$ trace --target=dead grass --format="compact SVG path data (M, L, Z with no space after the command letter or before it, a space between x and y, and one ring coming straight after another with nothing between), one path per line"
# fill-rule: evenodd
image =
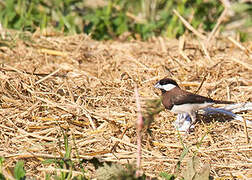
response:
M135 124L137 117L137 113L134 95L134 86L137 84L141 100L144 104L145 100L158 98L159 92L152 87L157 80L166 76L176 79L183 88L193 92L200 86L202 79L206 77L203 85L197 93L217 99L243 102L252 101L252 63L247 51L251 49L251 43L242 46L250 48L245 52L227 39L214 40L208 50L204 49L200 42L189 37L184 38L185 44L179 47L179 40L166 40L161 38L153 39L148 42L133 41L129 42L110 41L104 42L97 42L84 35L75 35L77 36L32 37L31 41L15 40L15 46L0 46L0 59L2 64L0 74L0 129L0 156L5 157L5 171L12 168L18 159L24 159L27 175L39 179L44 178L46 173L54 171L54 165L42 164L43 160L50 158L60 158L64 154L63 139L60 127L64 129L69 136L70 142L73 148L73 159L76 159L76 152L73 143L74 137L76 146L81 158L89 159L96 157L103 161L109 161L123 163L136 163L136 133ZM211 123L197 123L195 132L187 136L182 136L182 141L188 146L192 145L190 152L183 161L182 166L196 152L202 162L208 162L211 166L211 175L215 177L234 176L243 179L251 177L252 173L252 144L247 142L243 123L235 121L221 122L214 118ZM151 176L157 176L161 172L174 173L175 166L183 149L176 131L172 126L175 116L166 110L155 117L155 121L150 128L152 132L151 137L143 133L142 156L142 167L144 172ZM87 176L93 177L94 169L90 164L86 164ZM242 117L252 120L252 112L244 112ZM199 148L196 145L205 134L207 134ZM248 135L252 137L252 129L248 126ZM115 152L109 151L116 143ZM75 169L74 173L78 174L80 169Z

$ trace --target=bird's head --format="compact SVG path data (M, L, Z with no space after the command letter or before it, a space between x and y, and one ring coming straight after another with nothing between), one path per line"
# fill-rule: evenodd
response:
M179 86L175 80L169 78L166 78L162 79L156 83L154 87L159 89L163 92L162 93L168 92L166 91L171 91L173 89L177 87L179 88Z

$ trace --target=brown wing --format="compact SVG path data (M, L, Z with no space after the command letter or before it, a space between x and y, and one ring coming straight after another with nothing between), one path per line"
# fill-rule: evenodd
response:
M202 96L195 94L182 90L180 90L184 92L182 93L178 94L172 97L172 101L174 105L188 104L201 103L210 102L214 102L214 100L213 99Z

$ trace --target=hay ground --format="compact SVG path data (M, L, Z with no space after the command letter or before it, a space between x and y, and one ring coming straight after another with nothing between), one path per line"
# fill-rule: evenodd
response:
M44 180L46 173L56 172L54 164L43 164L44 159L59 158L64 155L64 141L62 133L62 128L69 136L69 142L73 149L72 158L77 159L76 151L82 159L90 159L95 156L102 161L125 163L136 163L136 132L135 123L137 116L134 92L135 85L137 85L143 106L146 100L158 98L161 93L152 87L156 81L166 76L176 79L181 87L195 93L205 76L204 82L198 93L218 100L230 100L238 102L247 102L252 100L252 62L247 52L239 48L227 39L214 40L208 50L209 56L207 57L199 41L189 37L185 39L184 48L181 48L181 41L155 38L147 42L135 41L125 42L115 41L99 42L91 39L85 35L44 37L44 36L33 35L30 40L17 38L11 41L1 41L0 54L1 67L0 76L0 129L0 156L5 157L3 173L7 176L18 160L25 160L26 176ZM196 126L195 131L188 136L182 136L182 140L185 145L190 146L188 155L182 160L182 168L187 160L195 153L200 157L201 163L209 163L211 167L211 174L214 178L221 177L233 177L241 179L247 179L252 176L252 145L246 134L244 123L237 121L223 121L225 117L218 117L206 123L199 121ZM180 139L172 124L176 117L168 111L164 111L157 115L150 128L152 132L150 137L144 132L142 146L143 150L142 159L142 169L147 175L158 176L160 172L174 173L175 166L178 161L183 149ZM95 171L91 163L84 164L87 177L94 178ZM245 119L252 120L252 112L243 112L242 115ZM252 136L252 127L247 127L248 137ZM197 142L204 136L201 146L197 148ZM81 173L79 168L74 169L74 175ZM119 141L113 153L109 150ZM251 51L251 44L242 44Z

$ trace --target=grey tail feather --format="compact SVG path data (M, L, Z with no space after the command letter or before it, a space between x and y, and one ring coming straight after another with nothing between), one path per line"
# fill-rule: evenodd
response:
M214 100L214 103L219 104L233 104L237 102L230 101L226 101Z

